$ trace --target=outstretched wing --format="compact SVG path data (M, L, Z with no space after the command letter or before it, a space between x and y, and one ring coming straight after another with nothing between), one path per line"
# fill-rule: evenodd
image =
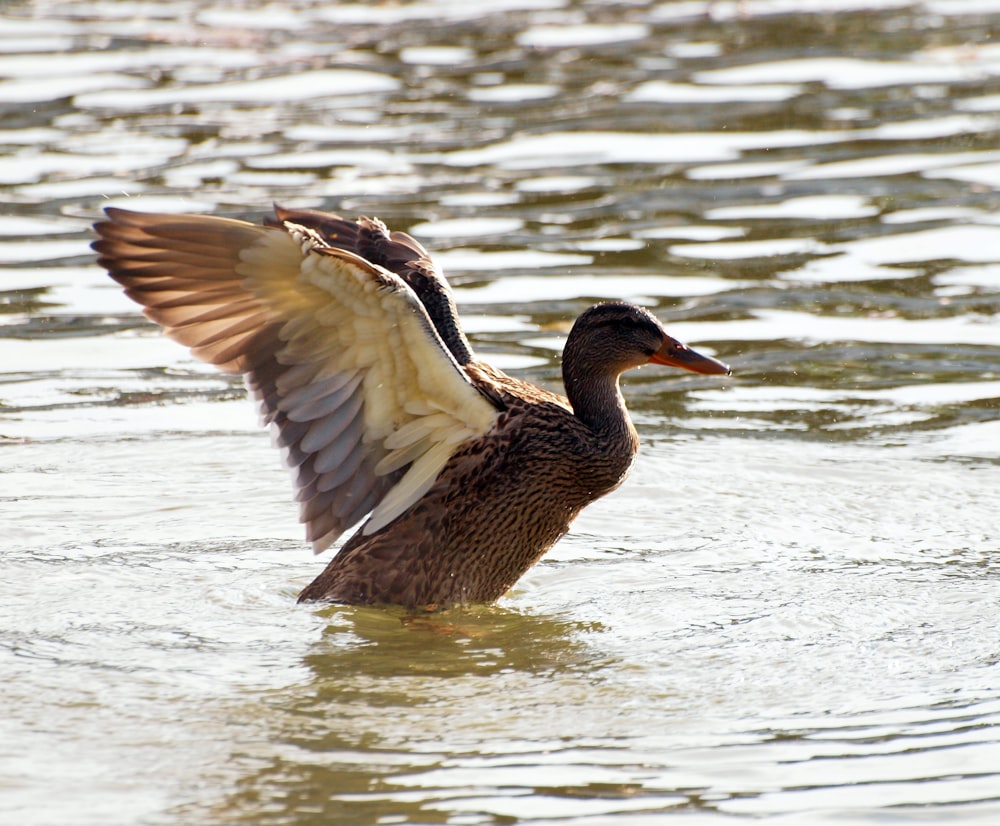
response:
M472 384L440 339L415 293L396 275L350 251L331 247L312 229L289 222L273 227L210 216L150 214L108 209L108 220L94 225L101 239L93 244L103 267L169 336L189 347L196 356L230 373L243 373L293 471L301 517L316 552L325 549L349 526L371 512L363 532L374 533L408 509L428 489L460 443L488 432L498 412Z

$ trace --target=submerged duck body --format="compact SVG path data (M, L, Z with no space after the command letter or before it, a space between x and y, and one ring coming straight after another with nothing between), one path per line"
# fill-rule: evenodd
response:
M646 363L668 364L701 373L728 374L728 367L673 340L649 312L627 303L598 304L583 313L570 331L563 357L565 398L516 379L476 359L460 325L450 289L420 243L369 218L352 221L314 211L276 208L275 217L260 225L211 216L151 214L108 209L108 220L97 223L99 262L168 334L226 372L243 374L292 471L302 520L316 553L328 548L348 527L365 520L298 600L414 607L489 602L501 597L568 529L579 510L622 484L639 444L617 384L620 373Z

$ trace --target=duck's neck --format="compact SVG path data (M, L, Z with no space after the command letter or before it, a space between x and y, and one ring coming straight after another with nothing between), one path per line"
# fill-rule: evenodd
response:
M600 366L588 364L588 359L578 357L577 353L568 345L563 358L563 379L567 397L577 418L605 442L607 450L623 454L627 452L630 459L637 449L638 438L627 411L619 388L618 375L601 370Z

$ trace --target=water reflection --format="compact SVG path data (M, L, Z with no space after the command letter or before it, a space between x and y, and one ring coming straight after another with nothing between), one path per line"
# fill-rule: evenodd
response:
M329 683L331 692L338 692L352 677L381 683L390 677L436 679L469 676L494 676L502 672L515 671L541 678L593 665L593 653L575 638L582 631L597 632L598 625L577 620L540 616L501 606L472 606L433 613L408 613L394 609L381 610L334 606L320 610L328 622L321 641L305 659L320 685Z
M954 801L989 799L999 709L995 700L941 702L928 707L916 697L875 710L845 707L834 716L791 714L759 729L731 729L724 710L737 704L731 684L711 716L685 706L685 698L650 686L622 660L596 657L594 630L512 612L423 617L411 623L401 617L339 609L320 642L304 657L313 678L288 690L268 693L261 702L269 741L282 747L233 756L246 770L235 783L236 790L210 810L213 822L296 823L375 822L398 817L421 823L448 822L456 815L479 822L526 818L543 822L643 814L652 822L670 812L705 817L799 812L806 806L821 823L846 804L859 818L889 804L903 817L948 795ZM618 705L593 714L593 694L616 695ZM179 814L204 820L205 808L186 807ZM712 659L719 669L732 654L722 647ZM418 646L407 636L422 634ZM919 770L920 784L908 781Z
M360 608L331 607L317 611L325 624L324 632L301 659L311 678L263 697L269 740L282 743L281 753L264 760L235 759L249 770L237 781L237 790L214 808L211 819L240 822L276 822L293 813L300 823L375 822L383 817L406 817L418 822L445 822L448 808L437 808L451 796L441 785L454 785L455 779L433 778L456 764L485 759L483 740L515 753L519 748L536 749L539 717L553 714L546 697L555 696L570 709L581 701L580 691L614 663L580 638L602 631L593 623L538 615L501 607L477 607L420 615ZM517 720L510 719L512 701L518 709ZM283 801L261 807L260 800Z

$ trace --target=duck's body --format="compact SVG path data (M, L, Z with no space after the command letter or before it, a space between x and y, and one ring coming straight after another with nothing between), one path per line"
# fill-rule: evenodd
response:
M616 488L625 478L639 444L631 428L610 434L592 432L561 404L548 400L528 401L507 393L502 395L506 406L487 435L463 445L450 459L431 488L402 516L369 537L359 531L345 544L323 574L303 591L301 599L329 599L351 603L393 602L414 605L491 602L501 596L567 531L571 522L585 505Z
M401 604L409 607L495 601L564 534L580 510L624 481L639 444L617 385L620 372L650 361L708 373L727 373L729 368L672 340L649 313L626 303L600 304L581 315L569 337L562 362L567 399L508 376L475 358L460 327L449 287L416 240L366 219L353 222L320 213L279 209L268 227L206 216L151 215L109 209L109 221L98 223L100 262L170 335L219 368L244 375L293 471L303 520L317 552L326 548L350 525L368 518L299 599L362 604Z

